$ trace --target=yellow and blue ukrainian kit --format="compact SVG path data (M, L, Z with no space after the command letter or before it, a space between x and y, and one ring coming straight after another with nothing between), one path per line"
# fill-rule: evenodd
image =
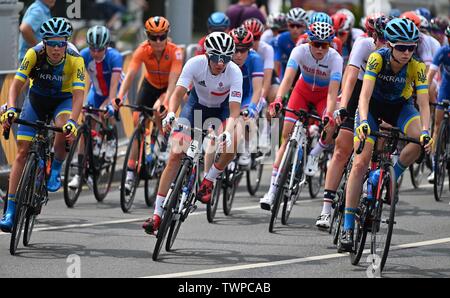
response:
M59 64L55 65L51 64L47 59L43 43L38 45L28 50L19 68L16 73L15 78L23 82L30 78L30 88L22 108L21 119L33 122L37 120L44 121L49 115L55 118L62 114L70 114L72 109L72 94L73 90L85 90L85 71L83 58L76 52L68 48L66 51L65 57ZM35 135L35 129L25 126L19 125L17 139L22 140L31 141Z
M368 122L372 131L378 131L378 118L394 126L401 128L405 134L411 122L420 118L419 113L415 107L412 98L413 94L428 94L428 84L426 74L426 65L418 58L413 56L407 64L397 73L393 72L390 65L391 51L389 48L383 48L374 52L369 56L364 77L364 80L371 80L375 81L375 85L369 105ZM359 114L357 113L355 120L355 127L359 127ZM371 141L374 142L376 138L370 137Z

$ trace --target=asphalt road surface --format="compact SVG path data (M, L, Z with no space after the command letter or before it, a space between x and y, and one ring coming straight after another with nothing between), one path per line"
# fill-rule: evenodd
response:
M118 185L114 184L113 190L102 203L97 203L91 191L85 189L74 209L68 209L64 204L62 191L51 195L49 204L44 208L33 233L30 247L24 247L20 243L16 257L9 254L10 234L0 233L0 277L176 277L216 278L331 277L368 277L369 265L366 261L368 252L363 257L359 266L351 266L348 254L338 254L329 234L316 228L315 221L321 210L321 199L310 200L307 191L303 191L301 200L294 207L288 227L278 222L275 233L268 233L269 213L260 209L258 201L268 185L270 168L266 165L262 186L257 197L249 196L243 179L236 195L231 216L225 216L219 204L216 223L212 224L207 223L204 205L200 206L182 226L172 252L161 251L160 260L154 263L151 257L156 238L144 233L140 225L153 211L145 206L142 189L140 189L131 213L123 214L120 208ZM433 198L431 185L425 184L417 191L412 186L407 172L400 193L400 202L397 209L396 224L390 252L382 277L450 277L450 217L449 192L442 201L437 203Z

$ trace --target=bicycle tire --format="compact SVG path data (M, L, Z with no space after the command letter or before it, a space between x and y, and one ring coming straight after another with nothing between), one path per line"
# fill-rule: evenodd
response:
M146 178L145 180L144 189L144 196L145 202L148 207L153 207L153 206L155 202L160 181L160 176L159 176L155 179ZM150 185L154 179L155 186L150 186Z
M447 157L448 135L448 124L446 119L441 124L439 131L439 136L437 140L436 150L434 163L435 177L433 185L434 197L436 201L440 201L441 199L445 179L447 162L448 157Z
M132 188L129 194L127 194L125 187L128 168L128 161L131 155L133 144L136 140L139 145L140 143L141 130L138 125L134 131L130 139L125 156L124 161L121 180L120 193L120 202L121 208L124 213L128 213L131 209L133 204L137 188L138 188L140 180L139 174L137 170L137 165L134 170L134 183L132 184Z
M13 227L11 232L10 247L10 254L15 256L17 249L23 229L31 198L34 192L35 178L37 165L36 160L36 153L31 152L28 157L21 177L19 182L17 194L16 198L17 200Z
M207 220L209 223L213 223L217 210L221 195L223 195L223 185L222 180L224 175L223 173L217 178L216 182L210 202L207 203L206 210Z
M288 145L286 154L286 158L282 169L280 166L279 172L281 174L277 183L278 187L275 193L274 204L273 204L269 226L269 233L273 233L274 229L274 225L275 225L279 210L280 205L282 200L284 200L285 190L285 186L289 172L289 168L291 167L291 162L293 154L292 146Z
M161 223L156 236L157 240L153 251L152 258L155 262L157 260L161 250L164 241L166 237L173 220L173 212L178 204L178 199L181 194L181 188L185 180L186 175L190 172L190 160L185 160L176 177L173 189L168 199L169 201L167 206L164 211Z
M256 158L257 154L253 153L252 155L251 153L252 160L251 162L250 169L246 171L246 175L247 189L250 195L255 196L260 186L264 165L256 160Z
M350 252L350 260L352 265L358 265L364 251L368 232L367 221L370 215L371 208L364 202L365 198L361 198L358 209L358 213L356 214L355 221L355 225L354 246L352 252Z
M421 188L420 187L420 186L425 176L426 160L425 162L425 158L420 164L413 163L413 164L409 166L410 175L412 184L415 189Z
M34 226L37 215L33 214L28 214L26 217L24 232L23 240L23 244L25 247L29 246L30 241ZM28 213L30 213L29 210L31 209L28 209Z
M78 131L78 135L72 145L65 163L64 178L63 186L64 190L64 199L65 203L68 208L73 208L77 201L81 193L86 172L85 170L88 163L88 151L87 153L88 142L86 130L85 125L82 125ZM85 159L80 163L83 165L83 169L81 171L78 169L78 175L80 175L80 183L77 189L73 190L68 186L70 182L72 177L71 173L71 169L74 165L73 159L78 153L78 145L80 141L84 135L85 145L83 157ZM77 164L75 168L79 168L79 163L77 157ZM73 197L71 194L73 191Z
M117 128L113 127L112 131L109 131L112 135L115 140L115 152L113 157L111 161L106 161L106 153L107 149L101 151L105 151L100 158L101 161L97 168L95 166L94 175L94 181L93 186L94 196L98 202L102 202L106 197L110 189L112 181L114 177L117 158L118 146L118 137ZM107 133L103 133L102 146L107 146ZM102 172L106 170L107 176L103 177ZM103 183L100 183L100 178L105 178Z
M379 236L385 228L381 226L385 221L386 225L386 238L385 242L380 242L383 249L381 259L379 266L380 274L383 270L388 256L395 220L395 212L396 208L395 191L396 186L395 173L392 165L388 165L384 176L382 179L382 186L380 189L380 194L382 196L386 187L386 195L389 200L384 200L380 197L377 198L378 204L375 209L375 218L372 223L371 234L371 254L376 255L378 250L377 247ZM382 217L383 210L387 211L388 216L387 220Z
M326 165L327 160L325 156L327 155L322 153L319 160L319 175L317 178L317 174L314 176L309 176L307 177L309 193L312 199L316 198L320 191L323 184L324 179L325 175Z
M340 228L340 223L342 216L343 211L342 204L345 204L345 187L344 189L340 189L336 194L337 200L334 205L333 212L330 223L329 234L332 235L333 243L335 245L337 244L337 240L339 236Z
M228 169L225 170L226 175L225 173L226 178L224 182L226 187L226 189L224 192L223 206L223 210L225 215L228 216L231 214L231 211L235 196L236 191L240 181L242 174L238 168L237 162L235 162L235 167L232 172Z

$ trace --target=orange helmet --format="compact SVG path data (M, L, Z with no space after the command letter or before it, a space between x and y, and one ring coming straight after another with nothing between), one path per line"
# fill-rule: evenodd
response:
M145 23L145 27L147 32L152 34L165 33L169 31L170 25L169 21L165 18L161 16L157 16L153 17L150 17Z
M415 12L411 11L407 11L400 15L400 18L404 18L408 19L413 22L416 26L418 28L420 28L421 21L420 18Z

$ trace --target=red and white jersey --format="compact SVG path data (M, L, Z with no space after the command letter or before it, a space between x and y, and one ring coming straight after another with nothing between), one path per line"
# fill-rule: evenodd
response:
M364 75L369 55L376 49L375 43L373 38L369 37L364 37L366 38L361 37L356 40L354 44L351 52L349 58L348 64L356 67L360 69L358 76L358 80L363 80Z

